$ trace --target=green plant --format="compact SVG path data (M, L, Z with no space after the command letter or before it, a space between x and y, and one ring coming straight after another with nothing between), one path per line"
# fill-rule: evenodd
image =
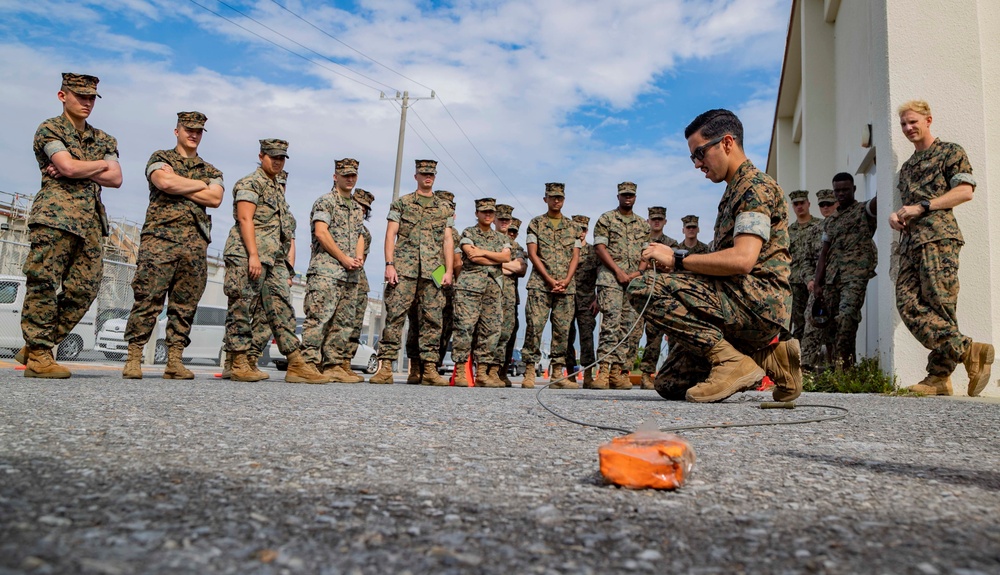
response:
M883 373L876 357L865 357L857 365L843 369L832 369L810 374L804 374L803 381L803 389L807 391L836 393L872 393L895 394L900 392L897 376Z

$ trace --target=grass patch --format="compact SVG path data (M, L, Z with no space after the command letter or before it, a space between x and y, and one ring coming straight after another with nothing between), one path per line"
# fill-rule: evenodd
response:
M857 365L841 370L833 369L811 374L803 374L803 391L835 393L869 393L892 394L909 394L898 387L898 378L894 375L887 375L881 370L877 358L869 357L861 360Z

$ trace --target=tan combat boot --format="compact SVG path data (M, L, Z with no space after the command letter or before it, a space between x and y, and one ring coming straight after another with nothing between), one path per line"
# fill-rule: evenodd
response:
M245 382L254 382L261 381L262 378L253 371L248 364L247 354L240 352L234 352L230 378L232 381Z
M535 387L535 366L531 365L526 367L522 382L522 388L526 389L530 389Z
M28 356L28 348L25 344L20 350L15 353L14 358L16 361L22 365L26 365Z
M56 379L62 379L71 377L71 372L66 368L56 363L53 357L51 349L45 348L29 348L24 377Z
M380 360L378 369L374 375L369 380L369 384L393 384L393 374L390 360Z
M908 391L925 395L936 395L949 396L953 395L953 391L950 376L937 376L928 374L921 382L907 388Z
M128 355L123 369L122 376L123 379L143 379L143 373L141 368L143 348L143 344L129 343L128 348Z
M994 361L994 349L993 345L983 343L973 342L967 350L962 359L964 365L969 377L968 395L975 398L986 386L989 383L991 375L991 365Z
M438 386L449 386L450 382L442 377L438 372L436 362L430 361L425 361L423 364L423 368L421 378L421 385Z
M618 390L630 390L633 386L629 377L628 371L624 370L622 364L613 364L610 371L609 380L610 388Z
M800 362L800 345L798 340L794 340L782 341L775 345L767 347L754 353L753 358L775 384L772 394L774 400L781 402L793 401L802 394L802 374Z
M233 358L234 353L230 352L226 352L225 359L223 363L223 368L222 372L220 376L221 379L230 379L231 377Z
M353 374L345 372L341 364L326 365L321 371L321 374L325 377L327 382L344 383L355 383L357 382L353 376Z
M597 375L588 385L585 381L584 388L589 389L603 389L601 390L609 389L610 383L610 376L611 366L607 363L600 363L599 366Z
M646 390L651 390L655 389L654 382L654 378L655 374L644 373L642 376L641 385L641 389Z
M490 373L490 365L481 362L477 364L476 377L477 386L489 388L495 388L504 387L504 383Z
M455 378L454 385L457 387L469 387L470 385L466 372L467 364L465 361L460 363L456 363L454 367Z
M259 355L249 354L248 352L248 364L253 371L259 375L263 376L263 380L269 379L269 374L262 371L259 367Z
M690 402L720 402L738 392L749 390L756 386L766 374L753 359L739 352L727 340L723 339L710 350L708 355L712 368L706 380L687 390L685 398Z
M494 365L494 375L503 382L505 387L512 387L513 383L509 378L509 374L503 365Z
M359 375L353 371L350 364L350 360L345 360L340 366L348 378L352 379L351 383L357 383L364 382L364 377Z
M593 373L594 369L592 366L584 369L583 380L583 388L589 389L594 380L594 376Z
M571 377L568 377L563 374L564 370L562 365L558 364L554 364L551 369L550 374L550 380L549 389L579 389L580 385Z
M189 370L183 365L182 358L184 346L175 345L168 348L168 360L163 375L163 379L178 379L187 380L194 379L194 373Z
M406 383L413 385L418 385L421 383L422 373L420 362L418 359L409 359L409 368Z
M295 350L286 356L288 363L285 375L285 382L292 383L322 384L327 383L328 378L318 371L315 366L305 361L300 350Z

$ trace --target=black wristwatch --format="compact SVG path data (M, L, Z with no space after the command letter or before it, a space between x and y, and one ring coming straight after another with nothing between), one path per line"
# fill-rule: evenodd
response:
M683 261L687 254L687 252L674 252L674 271L684 271Z
M931 210L930 200L924 200L918 203L922 207L923 211L922 215L928 214Z

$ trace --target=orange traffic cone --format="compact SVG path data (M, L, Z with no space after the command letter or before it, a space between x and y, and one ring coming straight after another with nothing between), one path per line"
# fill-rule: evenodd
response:
M465 368L466 378L468 382L468 387L475 387L475 376L474 371L475 371L472 367L472 361L465 361ZM454 369L450 379L450 385L455 386L456 373Z

